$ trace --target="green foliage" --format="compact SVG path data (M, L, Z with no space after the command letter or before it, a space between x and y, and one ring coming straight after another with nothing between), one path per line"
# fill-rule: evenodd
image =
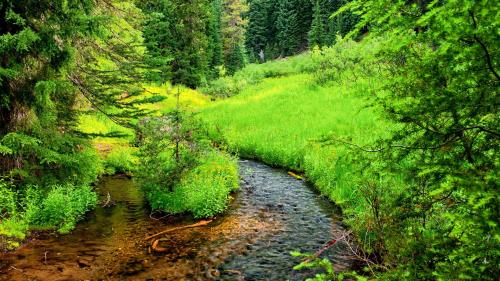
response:
M185 172L172 192L168 192L164 185L148 186L146 196L152 208L162 210L174 214L189 212L196 218L207 218L222 213L226 208L230 198L229 194L239 187L239 179L236 160L226 154L215 151L209 151L200 156L199 163L191 169Z
M209 44L207 54L208 59L209 57L209 69L211 73L211 77L209 78L215 79L219 77L219 73L218 69L224 65L222 33L221 32L222 26L223 0L213 0L211 4L211 14L208 28Z
M129 147L118 146L111 150L106 156L104 162L106 174L113 175L119 173L123 174L124 173L133 173L136 168L138 161L137 157L134 154L134 149Z
M210 58L207 57L207 49L209 45L209 38L207 30L211 19L211 5L209 0L198 0L190 1L174 0L166 1L150 0L140 3L140 7L148 17L144 23L143 32L149 56L151 65L163 69L158 73L162 76L156 78L160 82L164 82L168 79L173 83L177 83L192 87L196 87L206 80L209 73L208 68ZM211 51L212 55L216 55L214 47Z
M405 191L390 209L399 211L390 214L385 224L390 231L373 231L385 254L385 265L394 269L386 274L387 278L404 275L407 279L492 280L499 274L498 262L500 255L498 233L498 159L499 131L498 121L493 116L499 116L498 108L492 106L498 99L500 81L497 55L499 50L498 37L493 30L499 29L498 4L494 1L422 1L411 3L405 1L354 1L345 8L362 15L358 30L370 25L370 35L364 40L380 40L380 48L375 51L375 59L380 69L386 75L383 86L375 89L376 101L383 106L387 118L401 124L390 140L380 142L381 151L376 160L382 165L370 174L380 174L383 181L378 188L383 193L393 192L383 182L390 181L392 171L405 177Z
M211 217L225 210L228 203L229 193L238 187L237 162L228 155L214 150L203 131L200 123L191 115L178 108L164 117L147 119L142 121L142 129L139 136L140 142L140 164L137 170L137 179L142 187L150 204L153 209L158 209L174 214L187 212L191 213L196 217Z
M247 14L248 24L246 32L246 38L245 43L247 51L248 49L250 60L253 62L257 61L264 62L266 59L265 55L272 51L274 53L269 57L274 57L275 55L273 50L276 43L274 22L275 18L274 9L275 5L275 1L265 0L254 0L249 2L249 10ZM258 57L262 51L263 59Z
M295 0L280 0L278 6L276 25L278 46L280 51L280 55L284 56L288 56L294 54L302 47L302 43L300 39L301 35L301 31L299 27L299 12L296 5Z
M16 215L17 211L17 195L10 184L0 179L0 218L4 219L5 218Z
M82 187L77 187L70 185L52 186L46 195L42 194L37 186L29 186L26 191L25 204L26 211L24 216L31 228L38 229L56 229L61 233L67 233L75 227L77 221L88 211L94 208L97 202L97 196L93 190L88 186Z
M314 70L314 68L309 61L307 55L288 58L283 60L271 61L261 66L257 65L249 65L236 73L232 76L222 77L216 80L210 82L207 86L200 89L203 93L211 96L220 98L229 97L239 94L243 89L250 85L258 83L267 78L272 78L292 75L302 72L309 72Z
M245 62L244 52L245 32L247 20L243 19L244 14L249 11L245 0L224 0L224 12L222 15L222 29L221 29L223 41L224 64L229 74L233 74L244 66Z
M325 43L326 28L324 22L324 17L321 9L320 2L321 1L317 0L314 2L313 15L313 19L309 33L309 45L313 47L316 46L323 46Z
M76 187L70 184L62 185L56 185L48 187L28 186L20 190L13 186L0 181L0 195L2 195L0 202L1 217L0 224L0 249L11 250L17 248L26 235L31 230L56 230L61 233L67 233L75 227L77 221L81 219L86 212L94 208L97 202L97 195L90 187L86 186Z

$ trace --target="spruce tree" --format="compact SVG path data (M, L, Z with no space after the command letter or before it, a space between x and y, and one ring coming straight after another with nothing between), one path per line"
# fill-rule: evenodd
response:
M323 46L326 42L326 35L327 31L324 22L324 13L322 13L320 4L320 0L316 0L314 3L313 16L313 20L311 25L311 29L309 32L309 46L312 47L319 46Z
M277 18L276 24L277 32L277 36L279 49L282 56L286 56L294 54L298 50L300 46L300 38L298 20L298 15L297 11L294 6L295 3L294 0L280 0L279 2Z
M178 0L161 1L159 0L150 0L142 3L140 5L144 12L149 16L144 25L144 32L145 42L147 46L150 59L154 67L163 67L164 75L160 78L191 87L195 87L207 80L209 62L207 56L207 49L209 45L208 29L211 16L211 3L207 0L194 0L190 1Z
M218 77L220 67L224 65L223 50L222 33L222 24L223 0L212 0L211 15L208 28L209 44L208 50L207 52L209 64L210 78L214 79Z
M224 12L222 18L223 49L225 65L229 74L232 74L239 69L243 67L245 62L244 55L245 30L247 24L247 20L243 18L243 14L248 11L248 6L245 0L225 0L224 5Z
M265 52L270 40L270 32L272 28L269 24L270 20L269 19L270 7L269 0L254 0L249 3L249 11L247 15L248 21L247 33L246 40L245 44L249 53L249 57L252 62L257 61L261 52Z

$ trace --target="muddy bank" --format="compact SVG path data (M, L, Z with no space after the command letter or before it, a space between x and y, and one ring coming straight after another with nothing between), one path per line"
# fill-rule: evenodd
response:
M53 235L39 237L14 253L0 255L0 280L288 280L300 280L315 275L312 271L295 271L291 268L300 261L288 255L290 251L314 252L340 233L343 229L332 204L301 182L283 172L252 161L240 161L241 187L227 212L206 226L179 230L160 237L159 246L166 250L160 254L150 250L150 241L143 241L147 236L168 228L184 226L194 222L186 219L168 217L160 220L152 219L139 190L131 179L116 177L104 179L97 188L106 202L108 192L115 204L107 208L100 207L89 215L70 235L61 236ZM333 260L338 271L350 268L350 260L342 255L341 245L328 250L321 255Z

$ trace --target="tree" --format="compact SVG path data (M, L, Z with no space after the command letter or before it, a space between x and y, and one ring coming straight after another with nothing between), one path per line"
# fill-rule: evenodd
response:
M229 73L232 74L237 70L243 67L245 62L244 59L244 53L245 31L247 24L247 20L243 19L243 14L249 10L245 0L225 0L224 5L224 12L222 18L222 27L223 49L225 65Z
M269 49L274 49L274 45L276 44L276 36L274 15L273 11L275 6L274 2L267 0L254 0L249 3L249 10L247 14L248 22L245 44L246 48L249 53L249 57L250 61L256 61L261 51L268 54L273 52ZM275 56L272 53L270 57Z
M300 37L298 23L298 15L297 11L294 6L294 0L280 0L278 8L278 14L276 23L277 31L277 36L279 48L281 52L281 55L286 56L294 54L298 50L300 46Z
M311 29L309 32L309 45L310 47L319 46L323 46L325 43L325 38L327 31L324 22L324 15L321 11L320 1L318 0L314 1L313 20L311 25Z
M209 41L208 53L209 61L209 68L211 72L211 78L218 78L219 73L219 69L224 65L223 53L222 30L222 22L223 4L222 0L214 0L212 3L212 9L211 16L208 29Z
M208 64L207 49L209 45L208 29L211 16L211 3L207 0L193 0L189 1L173 0L168 1L150 0L140 4L144 12L149 15L148 19L144 22L144 36L150 59L153 66L163 68L163 73L162 80L168 79L175 83L179 83L191 87L196 87L206 80L208 73Z
M500 93L499 58L500 47L498 35L494 30L500 29L497 1L450 1L354 0L337 13L348 9L361 16L356 32L368 27L370 32L365 40L379 40L381 47L375 59L384 72L384 86L375 98L388 117L400 125L390 140L381 141L382 153L378 158L384 168L372 172L373 177L386 177L391 171L406 177L404 192L394 203L394 213L388 223L393 234L389 240L386 233L377 237L385 249L385 263L394 269L387 274L421 280L494 280L500 274L498 264L500 259L499 196L499 165L500 125L498 121ZM385 186L385 190L390 191L391 186Z
M16 182L72 182L86 185L97 178L96 164L97 160L84 140L78 137L75 131L77 114L78 91L67 75L75 70L74 66L76 49L75 42L80 42L98 33L100 21L93 13L96 7L93 1L34 1L23 2L6 0L0 4L0 51L1 55L0 66L0 175L9 177Z

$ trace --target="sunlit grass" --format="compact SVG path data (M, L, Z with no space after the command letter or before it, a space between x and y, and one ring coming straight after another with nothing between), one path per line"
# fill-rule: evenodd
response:
M359 81L322 87L315 85L312 74L294 74L286 77L268 78L257 84L247 87L237 96L217 102L203 110L201 117L212 126L212 131L223 135L229 146L243 157L258 158L269 164L305 172L309 178L322 193L341 205L350 202L353 207L359 206L359 198L356 194L351 171L356 163L349 162L344 156L356 152L341 144L326 147L317 141L323 136L332 134L340 138L349 140L360 145L370 144L380 137L387 135L392 125L382 119L376 109L368 106L366 88L371 81Z

